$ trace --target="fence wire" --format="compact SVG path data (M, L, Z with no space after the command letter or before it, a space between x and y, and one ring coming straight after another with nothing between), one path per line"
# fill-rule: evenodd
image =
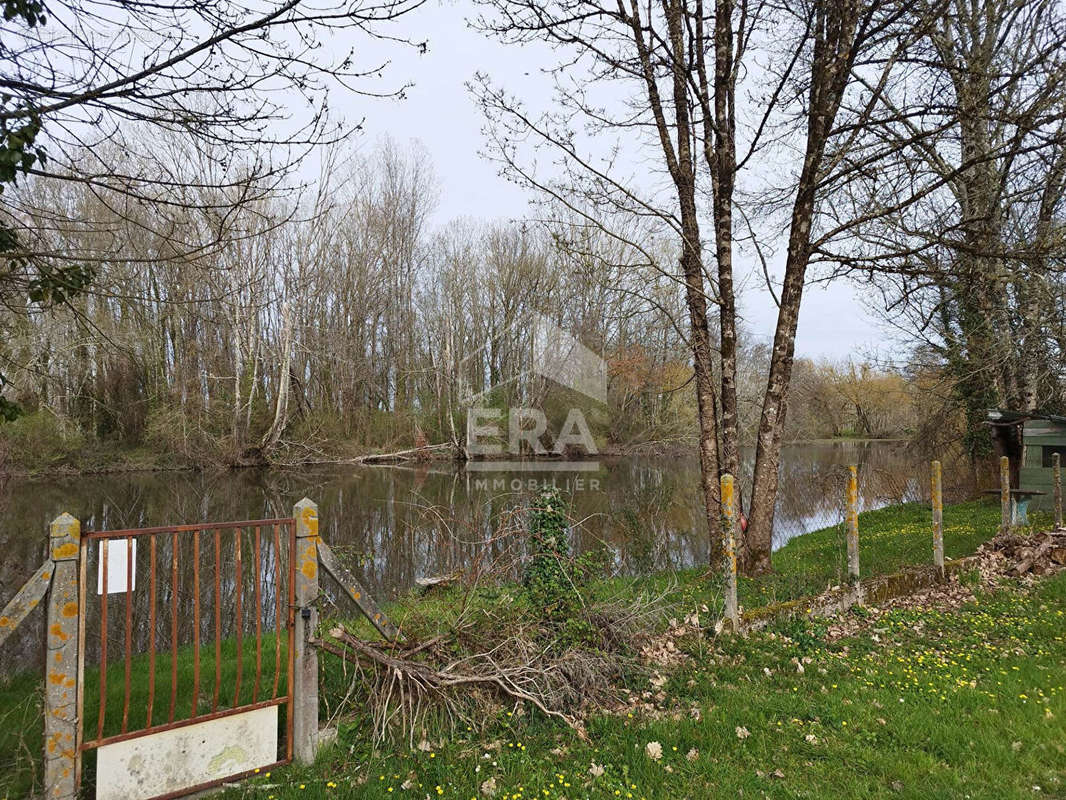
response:
M850 466L839 463L826 464L793 462L782 466L779 480L773 528L773 548L777 549L796 537L824 529L843 526L846 514L845 494ZM931 499L931 461L901 457L888 464L857 464L858 507L859 513L887 507L913 503L929 506ZM957 503L974 496L977 491L971 468L957 464L943 467L943 497L945 504ZM751 477L750 472L744 479L744 499L750 497Z

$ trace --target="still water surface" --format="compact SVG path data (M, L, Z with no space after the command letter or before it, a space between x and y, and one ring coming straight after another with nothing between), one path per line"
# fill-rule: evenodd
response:
M435 463L419 467L324 467L290 470L148 473L8 481L0 490L0 604L7 601L45 558L48 522L66 510L81 520L85 531L290 516L293 504L306 495L318 503L321 535L338 551L369 590L384 600L411 589L416 579L507 560L508 543L495 535L503 522L521 523L511 512L529 498L529 480L552 480L572 493L572 516L582 522L575 534L575 551L606 547L614 571L628 574L704 564L708 557L708 540L700 492L697 459L635 456L600 460L598 471L542 473L474 473ZM840 522L844 466L856 462L862 475L860 501L866 509L914 497L925 481L900 443L857 443L796 444L785 448L774 537L776 547L795 535ZM42 657L43 615L36 611L0 651L0 674L35 667Z

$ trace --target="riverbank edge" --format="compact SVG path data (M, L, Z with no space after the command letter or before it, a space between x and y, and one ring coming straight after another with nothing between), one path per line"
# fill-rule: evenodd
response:
M348 456L339 452L325 456L290 459L251 458L231 460L169 461L169 454L146 455L142 449L88 451L83 458L71 458L93 462L88 466L77 466L67 461L29 468L19 465L20 458L8 455L9 464L0 463L0 481L11 479L69 478L83 476L185 472L220 472L263 469L296 469L317 466L342 466L409 465L504 461L516 460L514 456L504 454L469 457L453 444L447 443L391 452L370 452ZM668 458L690 455L696 457L696 442L694 438L690 441L652 441L608 446L593 454L566 455L546 454L523 455L519 460L543 462L590 461L638 456ZM801 439L785 442L783 446L884 444L904 446L908 440L899 438L867 439L842 437L834 439Z
M859 531L865 531L873 550L867 553L868 586L878 585L898 588L901 595L939 580L928 565L908 564L901 570L878 574L879 554L887 552L890 543L883 538L887 533L896 536L910 535L901 520L911 522L924 520L926 509L913 503L861 513ZM637 596L656 591L654 584L667 584L691 606L709 602L715 593L705 569L693 568L685 571L664 570L639 578L614 577L601 579L599 583L609 586L609 593L616 596ZM749 630L754 631L772 622L793 616L811 620L819 615L811 612L812 602L819 596L812 594L781 603L758 603L758 595L744 591L750 607L744 611ZM803 565L825 558L809 546L813 543L832 544L840 535L839 526L829 526L797 537L778 553L778 578L784 571L803 571ZM961 527L974 527L975 520L979 520L975 543L991 539L997 532L998 506L983 500L945 507L950 542L952 517L958 516ZM466 604L465 592L458 588L426 593L412 593L398 601L400 605L414 603L429 618L446 625L453 612ZM44 681L25 672L0 677L0 688L13 688L30 680L34 685ZM948 561L949 573L965 572L974 557L970 554ZM847 601L846 590L823 592L824 605L819 601L818 607L827 610L837 598ZM520 593L522 588L515 583L486 587L496 598L501 593ZM340 618L350 624L353 631L368 627L363 619L346 614ZM391 615L401 611L397 603L390 603L385 606ZM709 592L708 596L694 595L690 591L693 586ZM843 602L837 606L837 613L847 611ZM749 588L760 581L743 581ZM885 594L877 599L882 603L889 595ZM1041 525L1041 521L1034 521L1034 528ZM960 517L963 510L969 515Z

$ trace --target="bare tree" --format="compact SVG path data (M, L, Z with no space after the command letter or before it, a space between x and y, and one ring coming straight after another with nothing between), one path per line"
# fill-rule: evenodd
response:
M712 11L698 1L670 0L661 4L515 0L484 0L491 13L478 24L508 42L546 41L565 53L555 65L556 110L537 116L483 76L477 83L478 95L492 124L493 150L512 174L595 221L584 209L592 207L657 219L678 236L678 272L663 268L685 287L700 424L700 450L708 527L718 530L718 475L724 471L738 473L740 440L737 401L737 305L733 261L735 237L733 215L738 175L774 150L788 159L785 143L802 151L802 161L777 191L761 195L760 208L787 208L788 243L779 313L758 430L750 528L741 554L745 570L754 574L768 570L781 441L798 318L819 202L846 173L830 145L862 126L873 105L844 106L844 98L855 89L855 70L862 70L878 84L908 39L898 6L883 2L777 3L720 1ZM644 147L635 157L651 153L659 170L669 179L669 195L636 178L623 154L596 151L587 134L638 140ZM700 224L708 212L714 227L717 276L709 281ZM562 176L544 176L528 150L551 149L561 157ZM625 102L608 106L589 86L623 87ZM754 102L738 111L737 91L747 73ZM710 308L718 309L718 348L715 354ZM738 122L743 128L743 146L738 148ZM757 47L765 58L761 63L752 56Z
M988 408L1007 405L1020 410L1064 409L1063 354L1057 334L1063 299L1062 269L1066 243L1061 224L1066 170L1066 22L1060 4L1043 0L985 0L968 4L914 4L908 11L923 34L905 61L908 77L879 96L886 112L856 145L857 154L890 148L876 172L864 171L836 200L842 214L863 219L853 238L825 248L819 256L874 279L882 294L884 313L924 355L936 354L965 420L963 436L974 459L991 452L985 417Z

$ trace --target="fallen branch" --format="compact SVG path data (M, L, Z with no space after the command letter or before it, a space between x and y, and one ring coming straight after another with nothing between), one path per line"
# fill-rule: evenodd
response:
M451 443L442 443L444 444L430 445L397 451L391 453L375 454L370 454L350 459L351 463L373 463L380 462L409 460L413 457L416 458L427 453L444 449L455 449L455 445Z

